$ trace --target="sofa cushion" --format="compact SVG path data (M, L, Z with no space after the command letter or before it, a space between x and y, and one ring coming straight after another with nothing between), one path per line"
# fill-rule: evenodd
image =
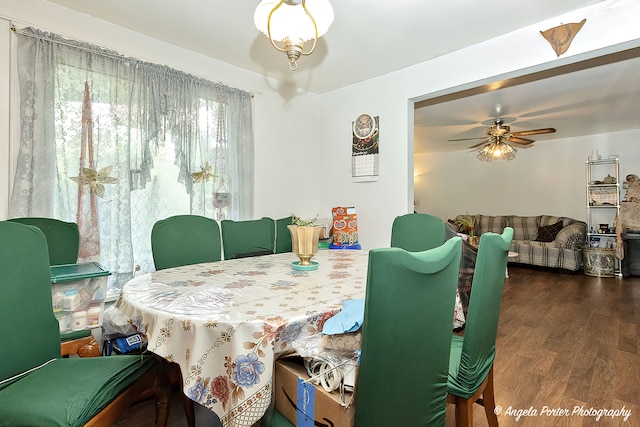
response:
M505 227L509 226L508 221L509 216L494 216L480 215L476 215L476 222L478 225L478 230L477 235L483 234L487 232L493 232L498 234L502 233Z
M568 225L571 221L575 221L569 218L565 217L561 217L546 215L540 215L538 218L538 222L539 226L543 226L555 224L555 223L560 222L564 225Z
M513 228L514 232L513 240L534 240L537 235L538 228L540 225L540 217L536 216L525 216L509 215L508 217L507 225Z
M553 242L541 242L529 240L519 241L514 240L510 250L518 253L518 256L509 260L512 262L554 268L560 268L573 271L580 269L582 261L582 252L563 248L558 245L557 240Z
M555 240L557 234L563 227L563 222L559 222L550 225L540 226L538 230L536 241L547 242L551 242Z

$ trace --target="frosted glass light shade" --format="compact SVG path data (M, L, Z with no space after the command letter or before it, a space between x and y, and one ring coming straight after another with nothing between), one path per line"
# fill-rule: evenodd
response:
M515 158L517 150L513 147L509 145L502 142L491 142L493 143L484 146L478 150L477 157L480 160L490 162L494 160L511 160Z
M281 42L285 39L306 41L314 39L316 35L313 24L302 6L302 0L285 0L281 6L271 15L271 38L275 41ZM319 37L325 34L333 22L334 16L333 8L328 0L305 0L305 6L315 21ZM269 38L268 22L269 14L281 2L278 0L262 0L256 8L254 15L254 22L257 28Z

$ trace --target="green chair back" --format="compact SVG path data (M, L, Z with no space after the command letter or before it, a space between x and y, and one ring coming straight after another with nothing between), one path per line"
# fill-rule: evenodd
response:
M440 218L427 214L417 213L413 213L396 217L392 225L391 242L391 247L398 247L412 252L428 250L440 246L445 240L445 227L443 222Z
M453 237L437 248L420 252L409 252L399 248L384 248L370 250L369 257L360 365L357 389L356 426L428 426L445 425L448 363L451 344L451 332L461 251L461 237Z
M292 241L291 234L287 226L292 224L292 220L291 216L286 217L275 220L276 226L275 253L279 253L292 252Z
M73 222L67 222L51 218L30 217L16 218L8 220L24 224L35 226L43 232L46 238L49 254L49 264L53 265L72 264L77 262L80 240L78 225Z
M452 348L448 389L450 393L460 397L469 398L475 393L487 376L493 364L495 356L495 344L509 249L512 241L513 231L512 227L506 227L501 235L490 233L483 234L480 239L473 278L464 334L461 350Z
M47 243L50 265L58 265L73 264L77 262L80 240L78 225L73 222L67 222L51 218L28 217L10 219L9 221L37 227L44 233ZM88 329L60 335L61 341L68 341L91 336L91 331ZM51 286L49 281L47 288Z
M168 399L167 387L154 388L155 362L153 357L130 356L82 358L60 358L59 326L52 310L51 281L47 240L39 228L12 221L1 221L0 226L0 308L4 320L0 324L0 426L84 426L100 411L102 424L108 420L115 420L144 390L151 390L158 397L157 408L158 424L166 424ZM134 386L129 395L122 391Z
M275 221L270 218L264 217L260 219L243 221L221 220L221 227L224 255L224 259L230 259L271 254L275 252Z
M156 270L160 270L168 268L207 262L221 261L221 250L220 229L217 222L213 219L195 215L177 215L156 222L152 228L151 237L151 243L152 253Z
M38 227L24 225L17 222L3 221L0 226L0 311L4 320L0 324L0 381L42 364L53 358L60 357L60 341L59 326L52 309L51 282L47 241L42 231Z

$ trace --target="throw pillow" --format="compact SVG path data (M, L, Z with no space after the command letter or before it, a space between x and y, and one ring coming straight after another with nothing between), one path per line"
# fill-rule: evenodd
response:
M562 221L556 223L551 225L543 226L539 227L537 236L536 241L546 242L550 242L554 241L557 234L563 227Z

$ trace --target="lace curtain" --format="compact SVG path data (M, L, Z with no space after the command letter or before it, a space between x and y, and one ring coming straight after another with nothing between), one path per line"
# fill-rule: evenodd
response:
M139 268L143 272L153 270L150 242L151 227L157 220L178 214L196 214L218 219L245 219L251 217L253 210L253 143L251 94L162 66L124 57L115 52L30 28L17 31L16 36L21 126L20 145L10 206L10 217L50 217L79 223L83 246L80 261L97 260L111 271L110 291L117 290Z

